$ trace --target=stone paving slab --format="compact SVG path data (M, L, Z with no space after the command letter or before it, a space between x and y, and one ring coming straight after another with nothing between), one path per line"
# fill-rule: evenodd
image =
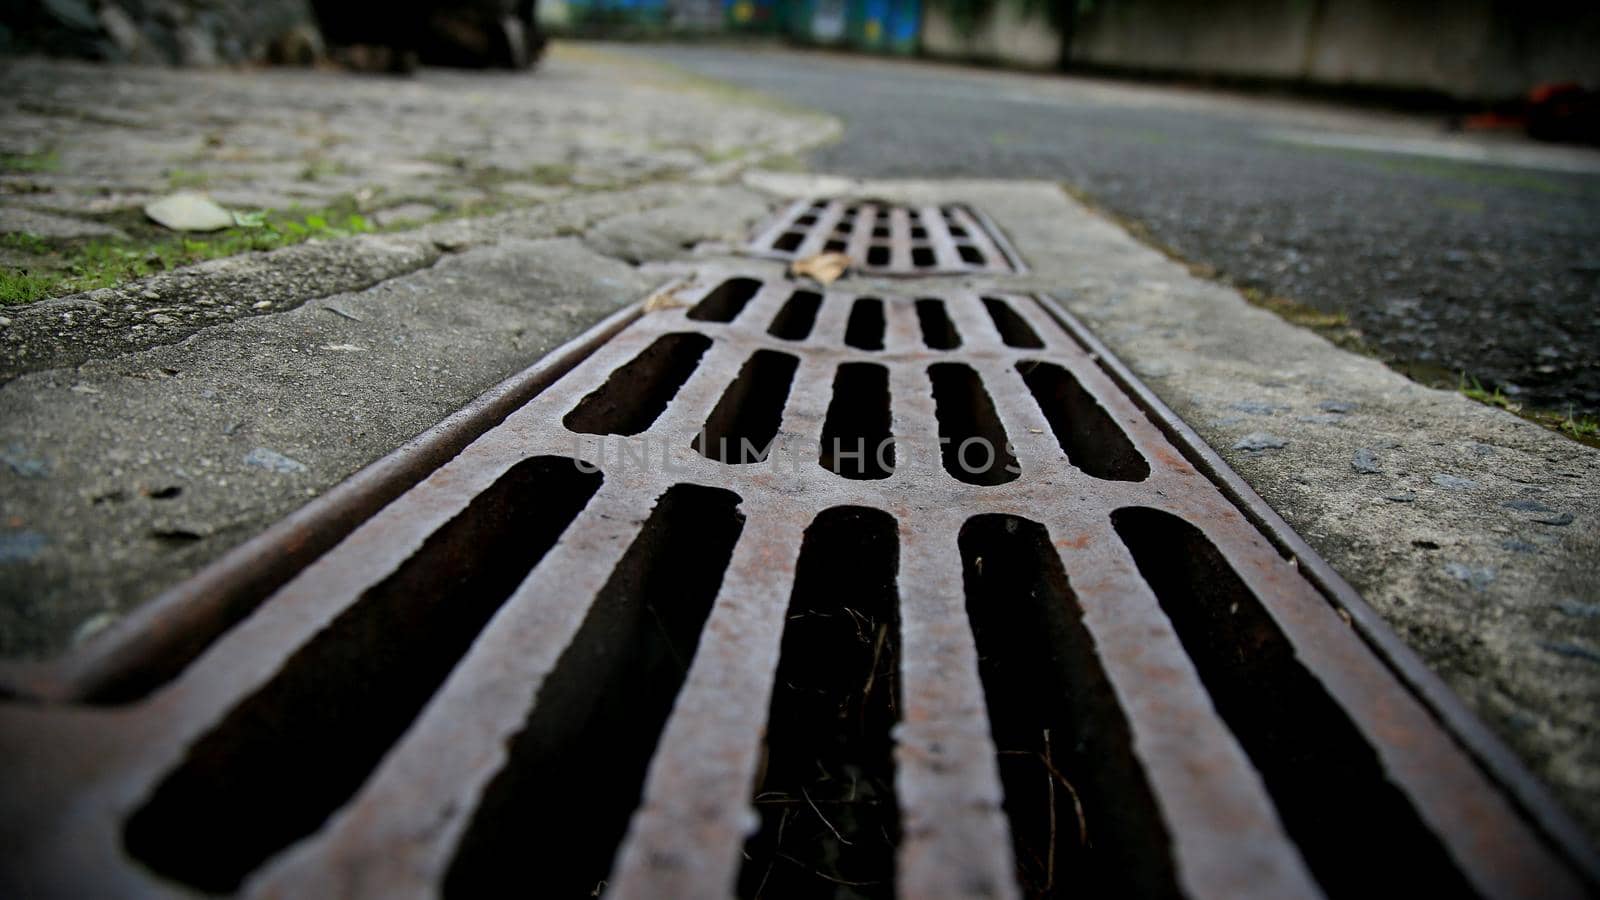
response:
M444 257L435 265L353 293L340 293L286 312L204 328L181 343L26 375L0 389L0 442L7 470L0 473L6 528L0 534L0 639L7 654L46 652L98 628L449 414L483 391L651 287L650 278L585 248L577 238L510 239Z

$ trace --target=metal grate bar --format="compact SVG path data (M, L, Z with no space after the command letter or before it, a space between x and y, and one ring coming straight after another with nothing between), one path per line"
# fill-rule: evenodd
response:
M756 779L768 697L777 663L785 606L806 521L785 515L767 519L747 533L736 551L695 661L657 752L643 799L611 879L609 897L714 896L724 894L734 879L749 823L750 786ZM707 735L719 736L719 752L707 754Z
M856 225L845 251L852 260L866 260L869 248L877 236L880 229L887 227L888 219L883 208L878 204L870 202L861 203Z
M907 270L913 267L910 243L910 234L909 211L902 207L895 207L888 211L891 234L888 244L889 248L889 258L887 267L892 269Z
M910 528L902 522L901 608L903 641L904 715L897 746L899 800L904 824L899 870L901 896L1017 897L1007 824L1000 810L1001 797L971 634L965 627L958 555L952 539L957 517L948 515L928 521L929 528Z
M948 223L937 206L928 205L917 208L918 216L928 234L927 240L935 255L937 267L950 269L961 267L964 264L959 255L954 239L950 233Z

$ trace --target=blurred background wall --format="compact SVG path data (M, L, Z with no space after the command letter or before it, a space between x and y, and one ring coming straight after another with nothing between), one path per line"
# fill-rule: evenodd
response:
M1304 0L1099 0L1077 6L1068 59L1087 66L1298 81L1324 85L1442 93L1462 99L1494 100L1520 96L1539 83L1578 82L1600 87L1600 3L1484 0Z
M1600 89L1600 0L806 0L538 0L537 18L558 33L608 37L714 36L723 39L761 38L879 53L912 54L1031 67L1262 81L1330 88L1418 93L1468 102L1493 102L1526 96L1538 84L1569 83ZM298 61L320 53L323 33L335 44L351 42L327 30L335 23L359 37L368 21L376 43L402 42L381 33L402 20L439 20L433 32L461 31L460 22L526 23L526 43L536 42L531 0L66 0L0 0L0 48L118 60L199 65L261 60Z
M321 52L320 38L308 0L97 0L0 0L0 47L15 52L42 52L54 55L128 62L202 66L262 60L302 61Z

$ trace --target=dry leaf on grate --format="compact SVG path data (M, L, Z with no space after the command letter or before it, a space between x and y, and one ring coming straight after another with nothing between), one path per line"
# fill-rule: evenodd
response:
M688 302L681 300L677 297L678 292L687 286L687 283L679 282L652 294L644 303L642 313L647 314L662 310L692 306Z
M789 271L791 275L808 277L823 285L827 285L840 278L851 265L851 258L844 252L825 252L791 262Z

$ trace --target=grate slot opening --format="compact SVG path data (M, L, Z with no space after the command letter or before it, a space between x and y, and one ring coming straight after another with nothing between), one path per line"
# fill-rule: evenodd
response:
M584 397L562 420L566 428L577 433L631 435L644 431L658 418L698 366L701 359L713 342L707 336L692 332L667 334L658 338L631 360L611 373L602 385Z
M897 608L898 524L887 512L857 507L837 507L820 513L805 532L788 610L768 720L766 768L752 799L762 825L747 842L737 889L739 897L834 896L893 898L896 849L900 835L894 780L892 728L898 720L899 642Z
M1090 476L1102 479L1135 482L1144 480L1151 473L1148 463L1113 418L1067 369L1051 363L1030 360L1017 363L1016 367L1047 420L1062 450L1073 465Z
M647 766L686 674L744 521L737 495L727 490L679 484L664 493L592 605L576 635L542 685L526 726L511 740L506 765L489 784L445 876L446 896L591 896L609 872L616 849L642 793Z
M891 252L888 246L881 244L873 244L868 248L866 261L868 265L877 266L888 266L891 258Z
M961 338L949 316L944 301L932 298L923 298L915 301L915 308L924 344L930 349L943 350L952 350L961 346Z
M790 231L783 234L775 240L773 245L775 249L786 252L792 252L798 250L804 241L806 235L802 232L798 232Z
M766 461L781 423L782 415L799 361L795 356L777 351L758 350L748 359L735 379L724 392L691 446L704 457L727 464L751 464Z
M982 302L990 318L993 322L1003 341L1007 346L1024 349L1043 349L1044 343L1028 322L1019 315L1010 304L1003 300L991 297L982 297Z
M857 349L873 351L883 349L886 323L883 300L876 298L860 298L853 303L847 322L844 340L847 345Z
M1169 841L1157 804L1134 755L1128 727L1100 665L1094 643L1082 622L1082 611L1044 526L1012 515L988 514L969 518L959 534L967 612L979 656L979 667L1013 841L1019 882L1027 896L1179 897L1170 859Z
M932 385L944 467L951 476L968 484L993 486L1016 480L1021 470L995 408L978 375L970 366L958 363L939 363L929 367L928 372Z
M792 293L773 320L768 330L769 335L786 340L801 341L809 337L822 304L823 298L821 294L812 291L798 290Z
M732 278L724 281L710 292L687 313L688 318L695 321L730 323L735 320L749 302L759 291L762 285L761 281L751 278Z
M959 243L957 247L958 254L964 262L975 265L983 265L987 262L982 254L975 246L965 243Z
M913 265L919 267L933 267L937 261L934 251L930 248L926 246L918 246L911 249L911 256Z
M835 373L832 396L822 430L819 462L822 467L851 480L875 480L891 477L895 467L895 445L891 430L891 400L888 371L884 366L871 363L842 363Z
M204 891L229 892L270 856L310 833L357 791L388 748L401 736L489 620L588 502L603 480L599 473L580 471L572 459L537 456L518 464L433 535L392 575L369 590L291 658L271 681L243 702L197 744L124 826L127 852L158 873Z
M1380 760L1335 701L1295 656L1294 650L1258 600L1199 529L1170 513L1132 506L1113 512L1112 523L1171 621L1219 713L1261 775L1285 827L1322 888L1333 898L1389 895L1476 896L1402 793L1386 779Z

